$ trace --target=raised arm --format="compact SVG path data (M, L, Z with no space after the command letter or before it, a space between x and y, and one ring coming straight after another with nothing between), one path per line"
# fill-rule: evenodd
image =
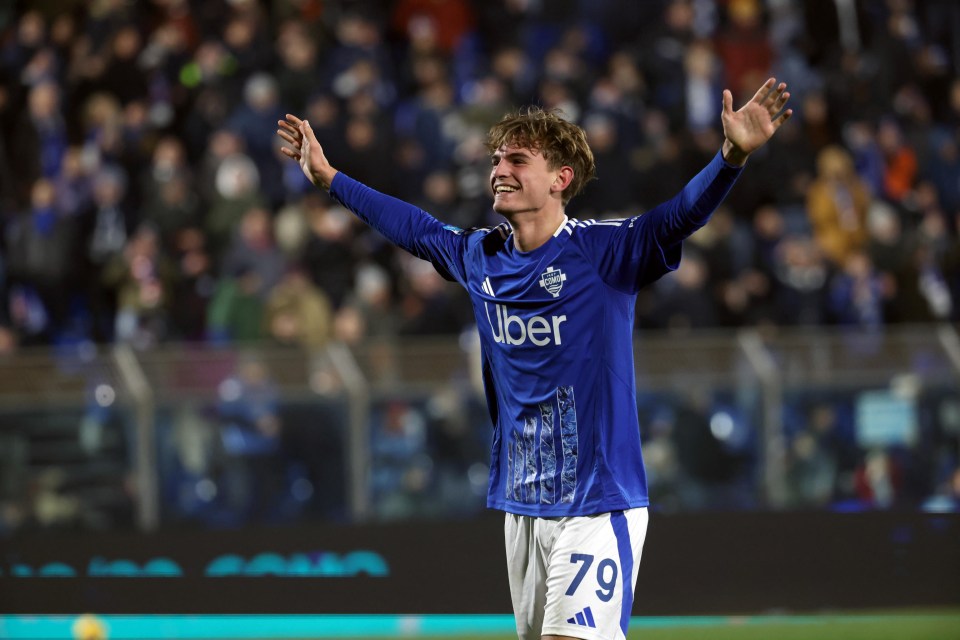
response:
M736 181L748 156L766 143L793 113L784 107L789 97L785 83L778 84L771 77L739 111L733 111L731 93L725 89L721 116L725 137L722 149L704 169L691 179L677 195L646 213L618 224L614 222L589 227L589 233L583 234L583 242L590 244L590 255L597 256L596 266L604 281L620 290L635 291L669 271L675 269L679 263L681 242L705 224Z
M356 181L332 167L308 122L288 113L285 120L278 121L277 133L288 145L280 148L285 155L298 162L305 175L315 185L328 191L330 196L348 208L359 218L377 230L393 243L420 258L431 261L444 278L464 282L462 255L465 246L463 231L442 223L432 216L411 204L379 192Z
M663 247L679 242L704 225L731 188L739 172L731 169L740 169L752 153L764 145L792 115L792 110L784 108L790 96L785 82L777 83L776 78L769 78L740 110L733 112L731 91L724 90L721 117L725 137L721 152L722 162L717 158L689 182L679 194L648 213L648 223L656 221L655 230Z

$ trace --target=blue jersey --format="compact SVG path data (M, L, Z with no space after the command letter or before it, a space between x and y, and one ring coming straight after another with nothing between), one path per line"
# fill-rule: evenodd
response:
M739 175L739 168L726 164L720 154L673 199L640 216L620 220L566 220L549 241L528 253L516 249L509 225L467 231L445 225L414 206L376 192L338 172L329 193L403 249L432 262L444 277L458 281L470 294L480 336L485 393L494 427L487 506L522 515L539 516L588 515L645 506L649 501L640 445L632 341L637 290L679 266L681 241L704 224Z

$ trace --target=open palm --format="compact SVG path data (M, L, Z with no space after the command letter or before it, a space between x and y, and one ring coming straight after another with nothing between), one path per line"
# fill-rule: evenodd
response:
M792 110L784 108L790 95L786 90L786 83L776 84L776 78L770 78L756 93L753 98L737 111L733 111L733 99L730 90L723 90L722 126L726 140L724 151L725 159L739 165L752 153L768 141L779 128L792 114Z

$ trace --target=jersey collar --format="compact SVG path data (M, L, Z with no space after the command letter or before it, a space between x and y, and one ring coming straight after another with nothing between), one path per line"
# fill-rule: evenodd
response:
M558 237L570 218L564 213L563 219L558 227L553 234L553 237Z

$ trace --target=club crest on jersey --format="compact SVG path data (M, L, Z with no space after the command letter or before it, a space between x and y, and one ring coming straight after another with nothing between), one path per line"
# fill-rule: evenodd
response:
M542 273L539 283L541 287L545 288L554 298L558 297L564 282L568 277L560 270L550 266L546 271Z

